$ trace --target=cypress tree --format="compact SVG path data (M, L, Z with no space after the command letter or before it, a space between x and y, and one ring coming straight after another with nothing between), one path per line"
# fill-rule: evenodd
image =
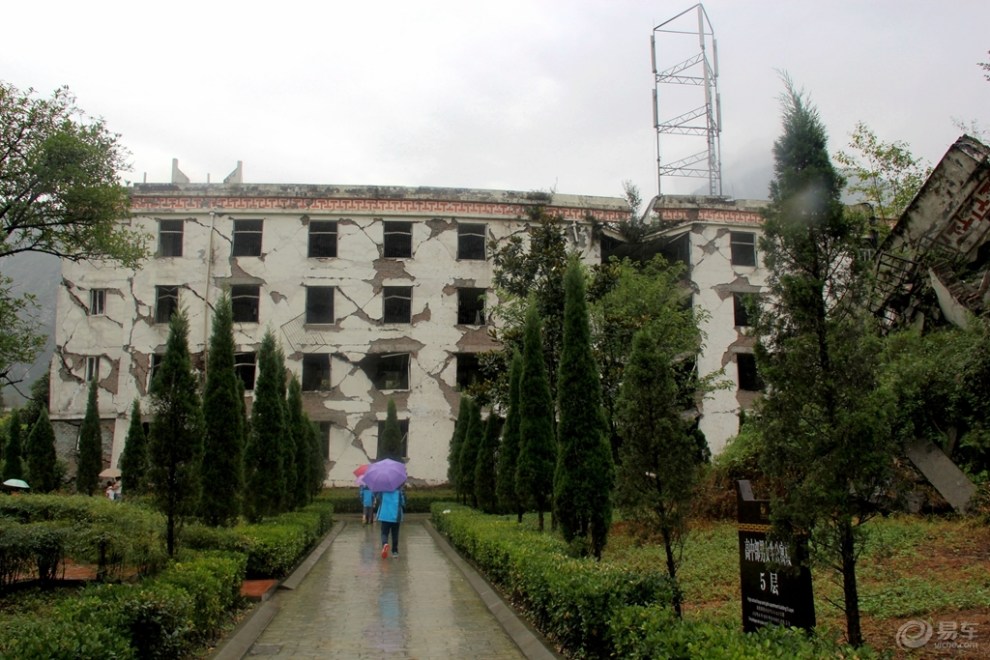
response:
M284 406L279 397L283 375L279 369L275 337L269 329L264 335L258 355L258 376L255 383L254 400L251 416L251 434L245 457L246 482L245 499L245 513L253 522L276 514L280 511L285 485L282 441L284 429Z
M26 451L29 480L32 489L36 492L46 493L54 491L59 487L56 466L56 456L54 432L46 409L41 409L41 413L28 435Z
M283 482L280 497L279 511L283 512L292 509L292 495L295 491L297 475L296 458L291 427L289 421L288 398L288 385L287 372L285 364L285 353L279 344L276 354L278 381L278 398L282 411L282 423L279 446L282 465Z
M188 346L188 319L184 310L179 310L170 320L166 351L150 387L152 419L148 441L149 469L149 485L157 506L166 517L166 543L169 556L174 556L177 542L177 528L182 518L195 512L198 506L201 492L200 469L202 463L204 423L196 376L193 371Z
M497 485L496 489L500 508L504 511L517 513L517 522L522 522L523 510L516 489L516 468L519 454L520 438L520 384L523 366L522 357L518 352L514 352L510 366L509 379L509 395L508 408L498 454Z
M554 410L542 348L540 320L535 306L531 305L527 312L524 333L523 368L520 384L520 450L516 473L517 491L525 506L535 508L538 513L538 526L541 532L544 528L544 513L550 507L553 490L553 476L556 460L556 444L553 427Z
M77 492L90 496L99 489L99 474L103 468L103 441L98 409L97 382L94 378L89 387L87 406L80 432L76 484Z
M387 412L386 419L383 426L382 436L379 440L377 455L378 459L388 458L399 461L403 460L402 441L402 435L401 428L398 423L396 407L393 399L389 398L387 406Z
M466 395L462 395L459 404L458 413L448 451L448 470L447 474L448 482L454 489L460 501L463 502L464 493L460 483L460 453L465 431L467 426L469 413L469 406L465 404Z
M201 473L204 487L199 505L199 515L205 523L212 526L235 524L240 513L244 485L243 462L243 399L240 395L235 367L232 309L230 298L225 294L218 300L213 318L203 402L205 429L203 460Z
M461 406L467 406L467 420L459 456L459 465L458 482L463 490L463 494L472 506L477 507L477 500L474 488L474 476L478 450L483 432L479 407L472 398L462 397Z
M579 543L579 554L585 554L588 544L595 557L599 559L606 543L612 515L611 499L615 476L607 423L604 415L599 373L592 351L584 275L580 262L572 255L564 275L565 296L562 349L557 383L559 400L558 452L554 483L554 509L565 541Z
M295 472L290 500L293 508L305 506L309 502L311 491L311 453L309 449L307 436L309 423L303 411L301 387L298 379L294 373L289 380L287 405L290 448L294 455L292 462Z
M125 441L125 445L119 461L122 477L122 493L126 496L132 494L138 495L147 492L148 469L148 441L141 418L141 411L139 399L133 401L129 427Z
M496 487L497 476L496 472L499 437L502 421L498 415L492 409L484 426L484 432L478 449L474 477L474 491L478 506L484 513L496 513L498 506Z
M310 497L314 497L319 494L323 487L326 477L326 467L321 449L318 428L304 412L305 436L309 454L309 476L308 480Z
M21 439L21 426L20 413L18 409L14 409L12 412L9 426L8 437L4 452L3 479L23 479L24 475L24 467L22 457L23 450Z

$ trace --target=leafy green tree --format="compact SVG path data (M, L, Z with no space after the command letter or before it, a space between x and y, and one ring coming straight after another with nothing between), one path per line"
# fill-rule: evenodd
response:
M520 448L516 476L518 494L528 508L535 508L538 514L538 526L541 532L544 528L544 513L550 506L553 493L553 480L557 451L553 425L554 410L546 367L543 357L540 320L536 306L532 305L527 312L523 346L523 368L520 384Z
M502 510L516 513L518 522L522 523L523 509L516 491L516 469L521 441L520 434L520 384L523 367L522 355L517 351L513 353L509 374L509 386L508 407L498 454L497 485L496 489L499 505Z
M312 472L310 464L311 456L308 445L307 429L311 424L304 414L301 387L296 375L292 374L288 387L287 412L288 435L290 439L290 447L294 453L292 464L295 474L290 500L293 509L304 506L309 502L311 495L311 476Z
M8 83L0 82L0 236L0 257L30 251L46 253L75 261L86 259L108 259L132 268L146 255L145 238L118 220L129 215L128 189L119 182L117 173L126 169L125 152L117 135L109 131L102 120L89 118L76 106L75 99L66 87L59 88L48 98L37 98L31 88L23 92ZM0 278L0 376L6 379L12 363L29 363L45 341L32 321L19 313L36 305L31 295L13 297L9 278Z
M403 459L402 442L402 435L401 428L398 421L396 407L394 400L390 397L387 404L387 410L386 419L383 426L382 436L379 440L379 444L377 454L378 459L388 458L394 460L400 461Z
M484 424L484 430L481 441L478 447L474 476L474 491L478 506L484 513L495 513L499 507L496 492L496 479L497 454L499 447L499 436L503 420L492 410Z
M284 381L284 374L280 369L275 337L269 329L263 337L258 356L259 373L256 381L251 418L251 437L245 453L246 486L245 497L245 513L251 521L260 521L263 517L277 514L281 509L285 488L283 451L285 423L284 418L284 405L279 397L281 389L280 381Z
M57 490L59 483L55 445L55 435L47 411L43 408L39 417L28 435L26 451L29 480L30 485L35 492L47 493Z
M235 349L231 300L225 293L217 302L212 324L203 401L203 414L205 425L204 450L201 474L204 486L199 506L199 515L206 524L213 526L236 524L241 508L244 485L244 455L243 438L244 404L240 392L235 367Z
M565 299L562 349L558 382L558 450L554 480L554 509L565 542L577 544L582 555L590 551L599 560L606 544L612 516L612 496L615 474L607 424L604 416L599 373L592 350L584 274L580 261L573 255L564 274Z
M103 468L103 440L98 408L98 384L95 379L90 382L87 404L82 425L80 430L78 456L76 483L77 492L90 496L99 490L99 474Z
M22 423L29 429L33 427L40 415L42 409L48 410L50 406L50 398L49 394L50 386L50 374L47 370L31 385L30 394L21 416Z
M138 495L147 492L149 466L148 455L148 440L142 421L142 414L139 400L135 399L132 404L131 416L123 450L119 460L122 481L121 488L125 496L133 494Z
M467 427L470 411L470 398L464 393L459 402L458 413L448 451L448 470L447 474L448 482L454 489L462 503L466 494L463 489L460 482L460 454L465 432Z
M675 371L667 338L655 327L646 327L636 333L617 404L619 429L623 437L617 497L625 516L659 531L663 543L668 574L674 587L673 608L680 618L683 598L678 579L687 529L687 516L699 472L696 444L687 422L683 418Z
M169 556L174 556L177 542L177 528L184 517L195 513L200 500L202 486L200 468L202 463L205 426L196 376L193 371L188 345L188 317L183 309L171 317L165 354L149 388L152 417L148 439L149 473L149 485L156 504L166 517L166 545Z
M24 468L22 456L23 452L23 448L21 438L21 427L20 414L18 409L14 409L11 414L9 426L7 443L4 449L3 479L24 479Z
M472 399L462 397L461 406L468 406L467 422L459 455L459 470L458 483L461 487L465 496L473 507L477 508L478 504L474 480L476 466L478 458L478 453L484 434L484 429L480 414L480 406Z
M898 448L888 425L889 407L878 386L879 339L861 301L866 293L858 249L866 228L860 217L845 213L840 199L842 179L829 160L826 133L819 116L787 78L783 99L784 131L774 145L775 169L760 247L768 272L769 295L757 315L757 365L768 388L759 408L758 422L765 446L761 463L771 485L771 512L777 534L809 533L815 553L837 567L842 578L847 637L855 647L863 643L855 565L866 533L862 525L877 509L876 497L889 485Z

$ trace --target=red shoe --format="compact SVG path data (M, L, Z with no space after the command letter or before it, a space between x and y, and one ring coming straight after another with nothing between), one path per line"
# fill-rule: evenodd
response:
M389 549L389 544L385 543L382 548L381 555L382 558L385 559L388 557Z

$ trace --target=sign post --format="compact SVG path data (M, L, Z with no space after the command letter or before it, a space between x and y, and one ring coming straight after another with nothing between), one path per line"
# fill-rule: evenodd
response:
M810 569L801 561L806 555L806 543L800 543L796 554L792 553L788 543L766 538L770 529L769 500L755 500L749 480L738 480L737 485L739 547L743 628L745 632L752 632L766 625L792 626L811 630L816 624Z

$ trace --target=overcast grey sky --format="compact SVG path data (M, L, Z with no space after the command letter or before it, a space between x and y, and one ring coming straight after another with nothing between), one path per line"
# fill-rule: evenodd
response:
M48 94L58 85L68 85L85 111L103 118L132 154L128 181L168 182L173 156L193 182L220 181L242 160L245 182L395 185L550 190L568 194L621 195L624 179L637 184L646 200L657 191L649 40L655 26L693 6L694 2L611 0L301 2L178 0L163 3L35 0L7 4L0 60L0 80ZM845 146L856 121L864 121L884 140L902 140L934 164L961 132L953 120L990 129L990 87L977 63L990 59L990 3L985 0L763 0L710 0L703 3L718 40L722 110L723 193L737 197L765 198L772 144L780 131L781 69L809 94L828 128L832 152ZM688 193L699 187L699 179L664 179L664 193Z

